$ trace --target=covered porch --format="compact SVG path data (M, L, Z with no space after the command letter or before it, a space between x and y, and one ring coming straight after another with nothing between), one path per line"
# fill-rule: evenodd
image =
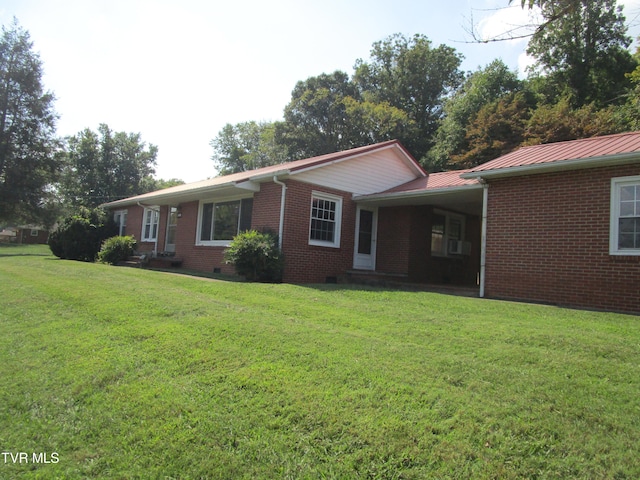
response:
M413 285L432 290L441 289L457 290L478 296L481 277L483 186L478 182L459 179L459 173L444 172L411 182L386 192L354 198L358 206L354 268L346 274L352 281Z

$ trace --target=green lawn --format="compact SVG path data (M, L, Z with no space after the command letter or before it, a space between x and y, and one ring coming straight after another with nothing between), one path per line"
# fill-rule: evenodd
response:
M310 286L250 284L172 275L160 272L58 260L44 247L0 247L0 366L0 478L218 478L222 479L289 478L581 478L640 478L640 317L411 292L332 285Z

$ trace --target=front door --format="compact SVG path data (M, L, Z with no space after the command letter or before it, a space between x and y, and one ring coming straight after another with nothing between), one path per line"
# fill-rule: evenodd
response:
M354 269L375 270L376 246L377 224L377 208L367 208L358 206L357 210L356 231L355 239L354 262Z
M177 226L177 207L170 207L167 225L166 240L165 247L165 251L170 252L175 252L175 242Z

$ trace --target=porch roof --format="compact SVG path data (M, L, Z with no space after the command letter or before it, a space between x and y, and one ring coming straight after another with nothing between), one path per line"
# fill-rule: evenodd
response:
M523 147L507 154L462 173L461 178L472 179L520 175L585 168L621 164L640 160L640 131L612 135Z
M416 205L432 205L478 215L482 208L482 184L476 178L462 178L461 174L470 170L458 170L445 172L433 173L380 193L366 195L354 196L354 200L359 203L381 206Z

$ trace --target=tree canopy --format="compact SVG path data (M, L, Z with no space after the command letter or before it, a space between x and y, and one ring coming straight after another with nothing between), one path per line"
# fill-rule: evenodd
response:
M106 202L147 192L155 186L152 176L155 172L157 146L145 144L138 133L113 132L106 124L101 124L97 132L87 129L67 139L66 159L61 186L61 191L70 205L92 208Z
M54 110L54 95L45 91L42 82L42 64L38 54L34 52L29 34L14 21L9 28L3 27L0 42L0 222L33 222L42 221L42 213L47 210L45 206L52 196L53 187L59 167L59 158L56 154L60 145L55 132L57 115Z
M632 40L626 33L625 18L622 13L622 7L618 7L615 0L582 0L578 2L570 2L572 9L567 9L567 1L541 2L541 11L544 19L554 19L543 29L538 31L532 36L526 52L537 60L536 66L545 74L545 83L553 85L557 95L568 97L576 108L591 103L603 106L613 103L621 103L624 91L630 86L625 74L635 69L635 62L627 49Z

